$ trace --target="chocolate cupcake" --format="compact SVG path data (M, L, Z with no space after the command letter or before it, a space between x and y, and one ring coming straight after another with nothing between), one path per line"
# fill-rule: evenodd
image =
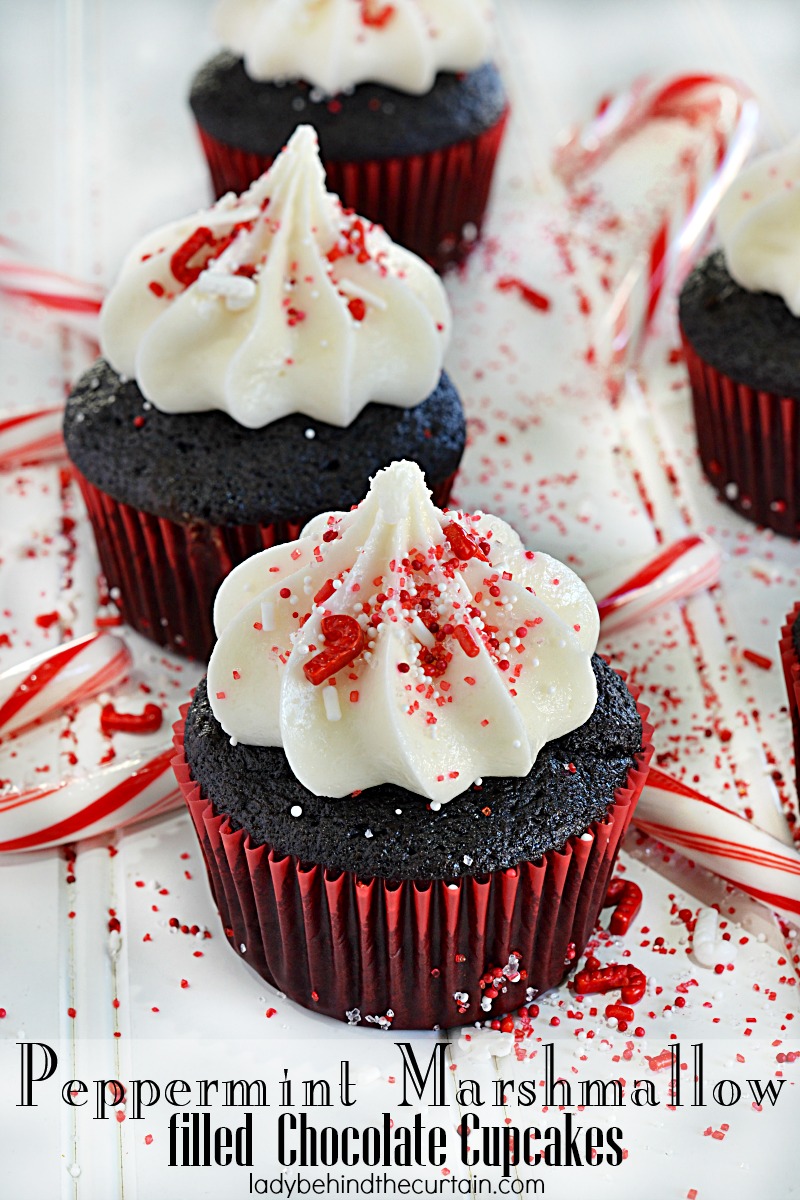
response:
M65 439L94 526L102 567L129 623L161 644L204 660L213 646L211 611L215 591L231 568L259 549L294 538L314 514L357 504L374 473L402 454L419 463L440 503L446 500L465 445L465 423L458 395L442 368L451 319L442 285L430 268L327 194L311 128L300 129L274 167L245 194L150 235L132 252L102 311L101 334L104 357L80 379L66 406Z
M704 472L723 500L744 516L789 537L800 535L800 302L796 266L800 150L796 147L759 158L736 179L720 206L717 224L722 247L699 265L685 284L680 301L680 324L692 389L700 456Z
M508 112L508 102L498 71L491 61L492 23L488 0L296 0L289 4L266 0L221 0L215 22L224 49L201 68L192 82L190 100L217 195L241 190L265 170L301 121L316 127L330 185L348 206L385 227L391 236L439 268L466 257L479 234Z
M260 974L299 1003L342 1020L403 1028L455 1025L508 1011L561 981L593 929L619 845L646 775L650 730L623 679L594 654L600 621L588 590L570 570L546 555L526 552L509 525L483 514L443 513L434 508L417 466L398 462L377 475L367 498L354 511L317 517L294 545L268 550L244 563L222 584L214 610L219 638L208 673L176 732L176 770L201 841L216 902L231 944ZM486 983L500 973L502 988Z

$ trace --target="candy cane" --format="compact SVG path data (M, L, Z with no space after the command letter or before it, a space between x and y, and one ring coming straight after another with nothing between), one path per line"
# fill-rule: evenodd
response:
M20 261L0 260L0 291L7 295L34 303L54 311L66 314L95 316L99 313L103 299L103 291L98 287L73 278L67 275Z
M597 601L604 634L621 629L647 616L669 602L685 598L710 587L718 581L722 558L720 548L706 535L691 535L673 543L639 564L606 571L590 580L590 588Z
M145 752L83 777L73 777L54 787L42 787L0 796L0 852L35 850L102 834L168 811L181 805L181 796L171 765L175 750L162 744L158 751Z
M681 852L695 862L713 872L773 909L796 916L800 913L800 854L721 805L657 769L651 769L633 819L639 829Z
M44 409L32 410L0 417L0 470L16 469L22 466L63 460L66 456L62 433L64 407L54 407Z
M132 660L128 646L119 638L109 633L92 633L27 660L0 674L0 737L4 737L67 707L80 703L120 682L129 672Z

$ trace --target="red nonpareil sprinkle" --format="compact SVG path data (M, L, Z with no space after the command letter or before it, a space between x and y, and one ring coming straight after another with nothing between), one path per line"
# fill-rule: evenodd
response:
M114 732L124 732L142 734L152 733L159 730L163 722L163 712L159 705L150 703L144 706L142 713L119 713L112 704L105 705L101 712L100 723L102 731L107 734Z
M186 979L181 979L180 983L180 987L183 989L187 989L190 985Z
M499 292L517 292L526 303L541 311L548 311L551 306L550 300L546 296L532 288L519 278L511 276L502 276L497 281L495 287Z
M288 587L284 587L280 589L279 594L281 598L286 599L290 598L291 592Z
M145 1145L151 1145L153 1141L153 1134L147 1134L144 1139Z
M352 317L355 321L360 322L364 320L367 312L367 308L363 299L357 297L351 299L348 304L348 308Z
M67 1014L71 1019L75 1019L76 1015L76 1009L72 1007L67 1009Z

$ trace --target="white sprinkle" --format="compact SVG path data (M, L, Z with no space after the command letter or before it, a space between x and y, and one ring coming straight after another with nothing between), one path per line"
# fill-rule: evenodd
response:
M290 594L289 599L290 604L295 605L297 604L298 600L297 596L293 594Z
M210 296L223 298L229 311L240 311L249 307L255 297L257 291L255 282L251 279L244 276L229 274L220 270L214 270L210 269L202 272L196 281L195 285L199 293Z
M341 720L342 714L337 690L335 685L331 686L325 686L323 690L323 698L326 715L329 721L334 722Z
M339 579L335 579L333 582L333 586L334 590L339 590L343 586L343 582Z
M275 629L276 621L275 623L276 606L274 602L270 601L261 601L261 622L263 631L271 631Z
M304 435L306 439L311 440L316 437L316 432L313 428L309 427L305 431Z
M516 750L517 749L521 748L521 742L518 738L513 741L513 746Z
M374 835L372 830L368 828L365 832L365 837L368 838L372 838Z
M430 805L431 811L438 812L441 808L441 803L437 801L432 801Z
M418 615L415 615L413 620L410 624L410 628L420 642L429 649L433 648L436 644L434 635L430 632L420 619Z
M402 809L399 808L395 810L396 815L401 815L402 813Z
M484 783L482 777L478 777L477 779L476 777L475 784L479 786L480 786Z
M290 812L291 816L297 818L302 815L302 807L298 805L291 806Z
M246 946L243 942L240 945L240 951L242 954L246 953Z
M230 744L233 748L234 747L238 746L239 743L237 738L235 736L231 736L229 740L230 740Z

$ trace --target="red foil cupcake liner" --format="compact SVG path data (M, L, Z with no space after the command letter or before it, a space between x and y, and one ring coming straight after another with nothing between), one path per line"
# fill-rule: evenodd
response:
M700 358L681 329L683 344L692 390L699 451L704 472L722 499L743 516L790 538L800 536L800 401L737 383Z
M797 795L800 799L800 664L794 642L793 629L795 623L800 615L800 602L797 602L787 617L786 622L782 628L779 646L788 702L788 706L792 724L795 759L795 775Z
M418 254L438 270L466 259L479 235L490 192L493 172L509 115L508 108L499 121L480 135L425 154L352 162L323 159L329 189L338 195L346 207L383 226L394 241ZM230 191L241 192L270 167L274 158L239 149L217 140L198 125L200 137L210 170L217 198Z
M216 639L212 621L213 601L220 584L234 567L258 551L295 539L314 512L293 520L277 520L260 524L218 525L203 521L179 523L140 510L118 501L92 484L73 467L94 532L102 572L125 621L143 635L171 651L207 662ZM432 488L433 502L442 508L449 498L455 474Z
M301 862L266 845L254 846L243 831L234 831L192 779L183 746L186 706L175 729L176 755L172 762L203 851L212 891L227 936L236 953L271 984L302 1006L345 1022L399 1029L451 1027L502 1015L561 982L590 937L607 891L617 852L646 779L652 750L648 710L637 704L642 719L644 748L602 820L593 823L584 835L571 838L562 851L548 851L540 861L453 882L364 880L349 872ZM501 969L516 955L522 977L497 997L490 1012L481 1007L480 979L489 968Z

